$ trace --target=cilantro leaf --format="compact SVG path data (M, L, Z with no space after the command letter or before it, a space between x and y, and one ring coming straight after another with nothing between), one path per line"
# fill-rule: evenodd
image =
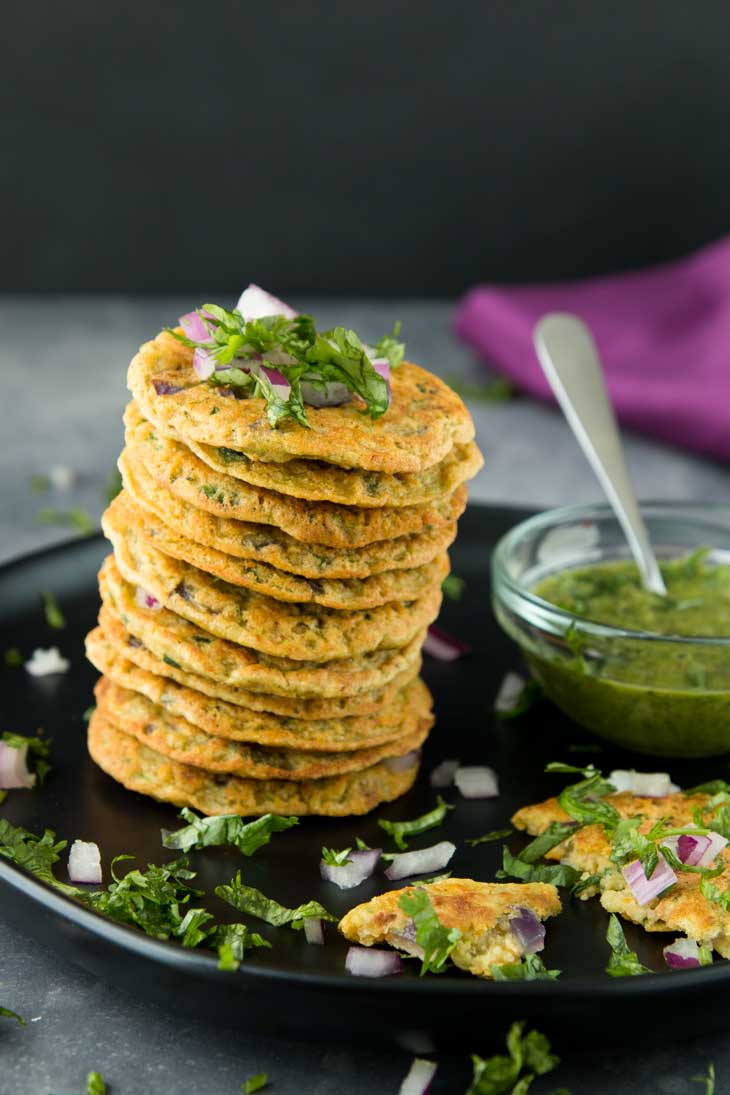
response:
M46 591L41 594L43 602L46 621L50 627L57 630L65 628L66 622L62 612L52 592Z
M489 831L478 837L467 839L466 842L468 845L473 847L481 844L494 842L501 839L504 839L513 835L514 830L510 828Z
M465 580L452 572L443 580L441 588L446 599L454 601L459 601L463 595L466 585Z
M87 1079L86 1095L106 1095L107 1089L106 1084L101 1074L97 1071L93 1071L88 1074Z
M712 796L725 792L730 794L730 783L720 779L715 779L685 790L682 792L685 797L693 797L699 795L706 794Z
M520 717L534 706L542 697L543 691L541 686L533 677L526 681L514 703L508 710L495 710L496 717L502 721L508 721Z
M404 850L408 847L405 837L420 834L440 825L443 821L448 810L453 809L453 806L446 803L439 795L436 807L420 817L405 821L392 821L380 818L378 825L390 835L399 849Z
M186 852L214 846L233 845L245 856L251 856L261 847L269 843L272 834L286 830L298 824L298 818L266 814L246 824L239 815L218 815L202 817L185 806L178 815L189 824L176 831L162 830L162 842L165 847Z
M534 863L552 849L575 833L582 827L574 822L552 822L543 833L534 838L519 854L519 859L527 863Z
M14 1019L22 1026L26 1026L26 1021L19 1015L13 1011L7 1008L0 1006L0 1017L5 1017Z
M15 668L20 667L23 663L23 656L20 650L16 647L12 647L5 650L4 655L4 662L7 667Z
M532 1030L523 1038L524 1022L514 1022L510 1028L506 1041L509 1056L497 1055L487 1059L472 1054L473 1075L471 1084L465 1095L501 1095L511 1087L513 1095L526 1092L535 1075L544 1075L554 1070L560 1064L560 1058L553 1054L549 1040L539 1032ZM523 1068L528 1071L520 1080Z
M60 854L67 845L66 841L55 841L55 834L50 830L46 830L41 838L23 829L12 825L6 819L0 818L0 855L6 858L62 892L74 896L79 896L82 892L75 887L61 882L55 878L52 867L60 858Z
M344 866L350 863L349 855L352 849L349 847L339 851L322 847L322 862L327 865L331 866L340 867Z
M245 1095L253 1095L268 1085L268 1076L265 1072L261 1072L245 1080L241 1086L241 1092Z
M701 893L705 898L713 903L720 905L725 912L730 912L730 889L725 890L721 890L710 882L706 877L702 877L699 888Z
M512 382L504 377L496 377L492 380L481 383L468 382L453 376L448 376L444 380L452 389L464 398L487 403L502 402L510 400L515 396L515 388Z
M156 939L179 938L184 946L196 946L214 930L203 930L203 925L213 918L203 909L188 909L184 916L180 907L189 903L192 898L202 896L202 892L187 885L196 876L188 867L187 860L182 858L160 866L148 864L146 871L133 869L119 879L113 870L120 860L134 858L129 856L119 856L111 863L113 880L106 890L84 894L82 899L101 915L138 928Z
M496 877L501 879L511 877L519 879L524 882L539 882L562 886L573 887L579 880L582 872L570 866L561 864L553 865L534 865L512 855L508 848L503 846L503 864L501 869L496 872Z
M692 1077L690 1081L697 1083L703 1083L705 1086L705 1095L714 1095L715 1091L715 1084L716 1078L714 1065L711 1061L708 1065L708 1070L706 1075L697 1075Z
M636 954L628 947L622 927L616 914L611 914L607 930L606 938L612 952L606 970L611 976L618 977L640 975L653 972L641 964Z
M255 888L244 885L239 870L228 885L221 885L215 888L215 894L239 911L255 916L276 927L290 924L295 927L300 927L305 918L318 918L334 921L338 918L330 913L318 902L310 901L295 908L288 908L269 898Z
M219 959L218 968L222 970L236 971L244 959L246 949L260 947L271 948L270 942L262 938L258 933L252 932L243 923L233 923L219 926L213 941L218 949Z
M86 510L79 508L68 510L63 510L48 508L43 508L36 513L36 520L43 524L60 525L72 528L80 534L86 536L96 531L96 526L92 518Z
M492 964L491 969L492 976L495 981L518 980L556 980L560 975L560 970L548 970L538 954L528 954L520 962L503 964Z
M43 784L47 775L51 770L51 766L48 761L52 739L43 739L36 737L29 737L9 732L3 732L0 739L11 747L17 749L27 749L27 753L33 760L33 766L39 785Z
M108 506L121 491L123 486L122 477L120 471L115 467L109 474L103 493L103 499Z
M420 977L429 971L436 972L442 971L451 953L463 934L456 928L447 929L441 923L426 890L422 886L410 891L405 891L399 896L398 905L412 919L416 929L416 942L423 950L423 954Z
M611 831L616 827L621 819L620 815L613 805L602 800L615 791L614 785L604 779L599 770L592 765L582 768L559 762L552 762L546 766L546 773L578 773L584 776L583 780L565 787L557 797L558 804L572 818L582 824L598 824Z

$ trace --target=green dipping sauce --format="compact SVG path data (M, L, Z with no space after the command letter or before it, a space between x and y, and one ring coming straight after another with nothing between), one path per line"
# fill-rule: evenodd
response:
M602 563L557 573L539 582L531 592L579 618L562 638L526 644L523 649L533 673L548 695L576 721L621 745L641 752L669 756L707 756L730 751L730 646L685 642L681 638L730 638L730 566L707 562L708 549L702 548L683 558L660 564L669 596L664 598L642 589L636 565L628 562ZM600 635L586 621L673 638L673 642L636 636Z

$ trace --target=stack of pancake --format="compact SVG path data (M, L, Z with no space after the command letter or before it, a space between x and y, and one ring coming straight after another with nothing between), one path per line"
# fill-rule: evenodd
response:
M102 602L98 627L87 637L87 655L102 674L88 731L91 756L107 773L130 789L208 813L360 814L404 794L418 772L419 750L433 723L430 693L419 677L420 651L428 626L438 614L457 519L467 503L465 483L482 465L469 414L457 395L434 376L409 363L392 372L392 405L379 420L368 419L356 401L337 407L307 408L310 429L290 421L272 429L262 399L240 399L228 390L197 382L189 349L165 332L143 347L130 366L129 385L134 397L125 414L126 442L119 464L125 486L104 514L103 527L114 549L98 575Z

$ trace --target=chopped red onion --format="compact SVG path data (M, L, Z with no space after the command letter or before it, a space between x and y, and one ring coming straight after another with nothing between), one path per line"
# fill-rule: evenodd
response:
M192 363L193 369L200 380L206 380L215 372L217 365L216 359L210 351L196 347L194 351Z
M161 602L153 595L144 590L141 586L137 586L135 592L135 602L140 607L158 611L162 606Z
M436 1063L420 1058L414 1058L409 1071L402 1083L399 1090L399 1095L427 1095L438 1067Z
M699 946L696 940L687 938L679 938L663 949L666 964L672 969L680 969L695 968L701 965L699 950Z
M664 772L650 773L641 773L634 770L613 770L608 778L618 792L628 792L646 797L662 797L676 792L681 789L672 782L669 774Z
M198 342L204 342L211 340L211 333L203 317L205 313L201 314L195 311L179 317L179 323L185 334L191 341Z
M387 942L408 954L415 956L422 960L424 956L424 948L416 943L417 932L415 924L413 920L409 919L399 932L389 932L387 936Z
M306 941L311 944L324 945L324 939L323 924L321 918L309 917L311 918L305 918L303 924Z
M451 786L453 783L455 771L460 767L460 761L456 759L446 759L433 769L430 775L430 785L434 788L445 788Z
M428 629L427 635L423 645L423 651L440 661L451 662L470 652L471 648L468 644L452 636L433 624Z
M728 845L728 839L716 832L711 832L709 835L710 845L702 854L698 862L698 866L702 867L706 867L710 865L721 851Z
M525 687L527 681L520 675L513 672L508 672L503 679L494 702L494 711L505 714L514 711Z
M633 861L622 868L622 874L638 904L643 907L677 881L676 875L664 858L660 856L657 865L649 879L647 879L639 859Z
M345 964L346 969L351 975L376 978L402 973L402 961L397 952L378 948L370 948L355 946L351 946L347 952Z
M184 386L175 385L161 380L153 380L153 386L158 396L176 394L184 390Z
M386 381L388 402L390 402L392 395L392 390L390 372L390 363L387 359L381 358L372 358L371 363L376 372Z
M306 404L316 407L338 406L350 402L352 398L352 392L343 383L335 381L326 382L322 385L313 383L309 381L303 381L301 387L303 400Z
M497 774L492 768L485 766L468 766L457 768L454 776L454 783L463 797L469 799L493 798L499 795Z
M420 760L421 753L420 749L414 749L408 753L398 757L387 758L385 762L386 766L393 772L400 772L407 771L414 767Z
M320 874L323 879L334 883L342 889L349 889L361 884L365 880L373 874L381 855L382 849L376 848L351 851L348 856L350 862L341 866L337 866L320 861Z
M35 774L31 773L27 766L28 745L24 744L17 747L12 746L6 742L0 741L0 789L4 790L21 788L28 789L34 787L36 780Z
M25 670L32 676L39 677L64 673L70 668L69 660L61 656L57 646L47 649L38 648L34 650L30 659L24 663Z
M440 870L447 865L456 850L456 846L448 841L442 841L430 847L394 855L391 864L385 872L386 877L392 881L418 874L429 873Z
M532 910L525 907L516 907L516 915L510 918L509 923L510 928L519 941L523 954L535 953L543 949L546 931L545 927Z
M290 319L296 318L298 313L288 305L253 283L247 287L241 295L236 307L246 321L277 315L280 315Z
M670 848L681 862L689 866L707 867L714 861L717 856L728 843L727 839L718 833L696 835L684 834L667 838L661 841L661 844Z
M102 880L102 872L99 846L95 843L75 840L71 847L68 862L68 871L69 879L74 882L100 884Z

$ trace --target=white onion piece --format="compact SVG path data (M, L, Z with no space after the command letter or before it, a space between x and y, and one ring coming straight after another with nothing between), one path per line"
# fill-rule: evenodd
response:
M725 848L728 843L728 839L716 832L709 833L710 846L702 853L697 865L702 867L706 867L710 865L721 851Z
M394 951L377 948L371 948L352 946L347 951L345 966L350 975L375 978L402 973L402 961L399 955Z
M303 924L306 941L311 944L324 945L324 939L323 924L321 918L305 918Z
M80 840L75 840L71 847L68 862L68 875L70 880L75 882L99 884L102 882L102 874L100 852L98 845L93 842L87 842Z
M515 710L526 685L525 679L517 673L508 672L503 679L494 702L494 711L501 713L509 713Z
M643 773L632 770L615 770L609 774L608 780L615 786L617 792L628 792L646 797L661 797L677 792L681 789L672 782L669 774L664 772L650 773Z
M244 290L239 299L236 307L246 321L277 315L290 319L295 318L298 313L288 305L253 283Z
M633 861L622 868L622 874L636 901L640 906L644 906L677 881L676 875L664 858L660 856L657 865L650 878L647 879L639 859Z
M27 766L27 759L28 745L24 744L15 748L6 742L0 742L0 789L4 790L17 788L28 789L34 787L36 780L35 774L31 773Z
M376 848L351 851L348 856L350 862L341 866L327 864L321 859L320 864L320 874L323 879L335 883L340 889L350 889L360 884L374 872L381 855L382 849Z
M432 624L428 629L427 635L422 647L423 651L440 661L451 662L459 659L462 655L470 652L472 647Z
M430 775L430 785L434 788L442 789L451 786L454 780L454 774L460 766L460 761L457 759L446 759L433 769Z
M193 359L192 363L193 369L200 380L206 380L215 372L217 363L215 358L211 352L200 348L195 348L193 355Z
M66 466L60 465L54 465L49 468L48 476L51 483L54 488L65 491L70 489L76 483L78 476L74 470Z
M440 870L448 864L456 850L456 846L448 841L443 841L427 848L396 854L393 859L385 874L388 879L393 881L419 874L429 873Z
M388 943L405 953L423 960L425 953L424 948L415 942L415 935L413 939L408 935L397 932L389 932L387 938Z
M140 607L157 611L162 607L161 602L153 595L144 590L141 586L137 586L135 590L135 602Z
M458 768L454 775L454 783L463 797L469 799L493 798L499 796L498 779L497 774L492 768L485 766L467 766Z
M413 749L409 753L396 757L386 758L385 763L388 768L395 773L400 772L407 771L413 767L419 762L421 754L421 749Z
M680 938L663 948L663 954L667 965L672 969L696 968L701 965L699 950L699 946L696 940L687 938Z
M24 663L24 667L29 674L36 677L66 673L70 666L70 661L61 656L57 646L47 649L35 649L30 659Z
M437 1070L437 1064L426 1059L414 1058L409 1071L402 1083L399 1090L399 1095L426 1095Z
M303 400L305 404L317 407L338 406L350 402L353 394L342 382L330 381L320 385L307 381L303 381L301 387Z

